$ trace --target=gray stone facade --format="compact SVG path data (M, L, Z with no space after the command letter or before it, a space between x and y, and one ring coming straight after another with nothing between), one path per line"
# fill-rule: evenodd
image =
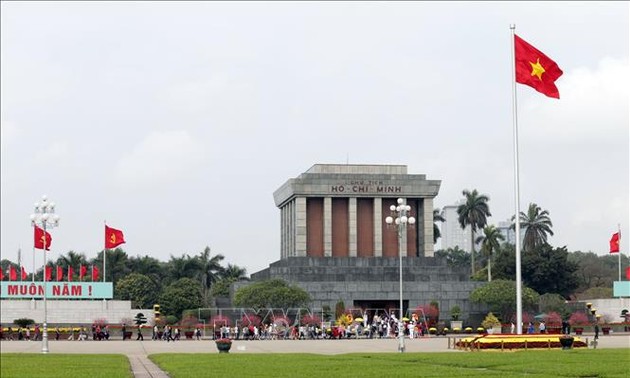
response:
M356 257L338 258L325 258L293 257L273 262L269 267L251 275L252 281L256 281L274 278L280 278L300 287L309 293L312 299L311 308L321 308L326 305L334 309L337 302L343 301L346 308L354 308L369 307L370 303L388 303L397 310L400 298L399 275L399 258L360 258ZM485 313L486 309L483 306L472 304L468 300L470 292L485 283L468 280L468 269L454 269L447 266L444 259L433 257L403 258L403 300L405 312L411 312L420 305L427 305L434 301L438 302L442 320L449 315L450 308L457 304L462 309L462 318L467 318L471 315ZM243 284L234 287L235 290Z

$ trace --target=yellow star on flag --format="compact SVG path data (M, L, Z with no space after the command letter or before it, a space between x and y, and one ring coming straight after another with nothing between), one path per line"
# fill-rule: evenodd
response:
M532 67L531 77L532 76L537 76L539 80L543 81L542 80L542 74L545 73L545 69L544 68L540 63L539 61L540 59L538 58L536 63L530 62L530 64Z

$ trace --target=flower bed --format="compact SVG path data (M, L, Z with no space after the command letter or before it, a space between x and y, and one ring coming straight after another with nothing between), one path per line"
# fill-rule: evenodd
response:
M463 338L455 343L455 347L459 349L505 349L546 348L563 348L560 339L561 335L556 336L554 335L537 334L535 335L485 335L480 336ZM587 347L587 344L579 338L575 336L573 344L573 348Z

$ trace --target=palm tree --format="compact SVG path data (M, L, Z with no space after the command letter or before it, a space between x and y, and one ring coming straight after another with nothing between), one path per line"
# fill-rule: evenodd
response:
M493 252L500 250L500 241L503 241L505 239L499 230L493 225L484 227L482 235L476 238L476 243L481 243L481 252L487 259L488 282L492 281L491 270L491 263Z
M472 275L475 275L475 259L474 236L477 230L483 227L487 224L487 217L491 216L488 205L489 197L485 195L480 195L475 188L472 192L465 190L462 192L465 198L465 202L457 207L457 212L460 225L464 230L467 226L471 226L471 265Z
M185 254L180 257L176 257L171 255L171 257L168 263L169 277L169 282L174 282L182 278L194 278L199 276L201 268L199 261L196 257L194 259L187 254Z
M539 246L548 244L547 241L548 235L554 236L552 229L553 226L547 210L542 210L536 203L530 203L528 209L527 214L520 212L520 228L525 230L525 234L523 240L523 250L532 250ZM514 223L511 228L515 228ZM514 221L514 215L511 220Z
M77 272L81 265L87 264L87 260L85 254L77 253L73 251L69 251L66 255L61 255L57 260L57 265L68 267L72 267L75 272Z
M199 263L199 273L198 277L201 282L203 294L204 305L208 306L210 298L210 291L213 284L220 278L224 271L224 269L220 264L224 257L223 255L219 254L211 257L211 249L207 246L200 255L196 257Z
M221 275L222 279L232 280L232 282L239 281L248 281L249 279L246 268L243 268L236 265L229 264L223 271Z
M434 209L433 212L433 231L434 245L441 236L441 233L439 228L436 222L445 222L445 219L440 209Z

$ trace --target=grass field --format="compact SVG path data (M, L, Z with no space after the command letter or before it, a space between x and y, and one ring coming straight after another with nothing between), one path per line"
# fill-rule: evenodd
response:
M129 360L125 355L91 354L80 355L76 354L68 354L64 355L56 354L36 354L12 353L8 354L2 353L0 357L0 378L28 378L35 377L58 378L86 377L93 378L127 378L132 377Z
M601 349L599 350L546 350L507 352L431 353L383 354L351 354L330 356L306 354L157 354L149 357L173 378L190 377L271 377L275 378L290 377L396 377L542 377L609 377L630 378L630 349Z
M155 362L173 378L194 377L321 377L325 376L338 377L470 377L595 377L630 378L630 349L599 349L595 350L537 350L506 352L495 351L456 353L405 353L326 355L302 354L159 354L149 356ZM122 355L103 355L17 354L0 354L0 378L20 377L58 377L69 378L132 377L127 357Z

